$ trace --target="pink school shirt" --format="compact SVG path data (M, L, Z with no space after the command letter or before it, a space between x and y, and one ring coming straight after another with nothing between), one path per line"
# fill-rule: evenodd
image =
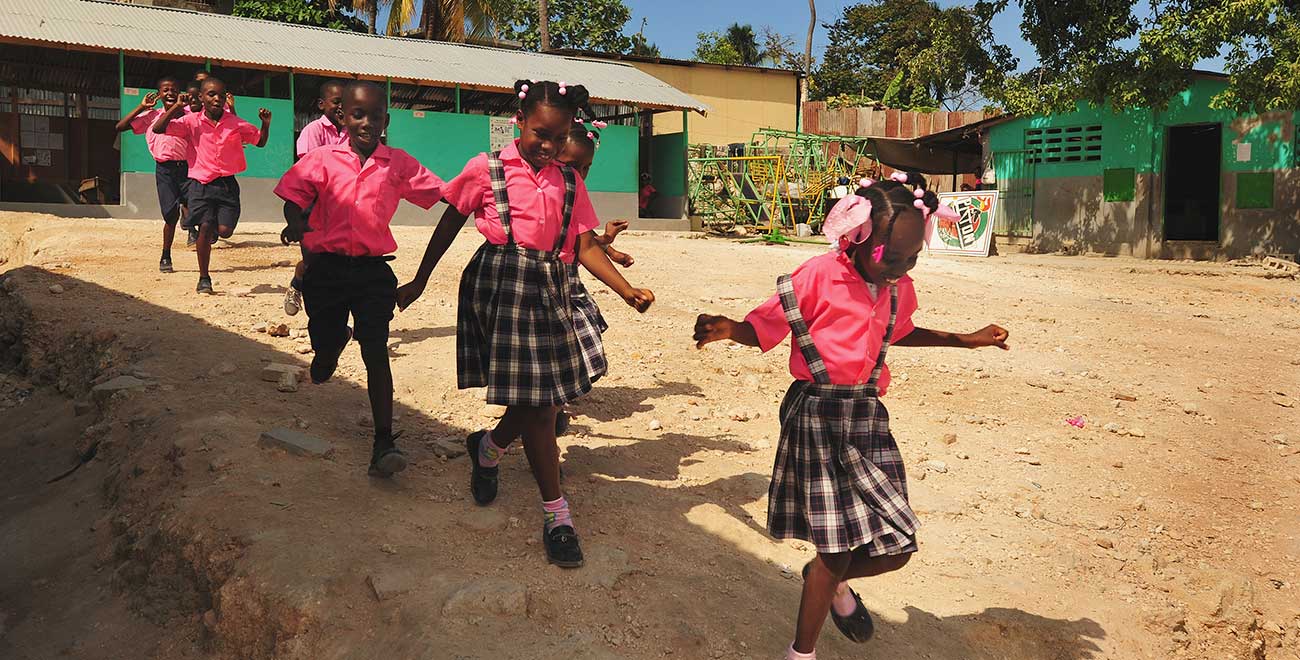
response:
M303 244L309 252L344 254L350 256L383 256L398 249L389 225L401 198L428 210L441 199L444 182L405 151L380 144L364 164L348 145L329 145L312 150L290 168L283 176L273 192L281 198L302 208L313 207L308 223L312 231L304 234Z
M832 252L807 260L792 273L792 283L800 309L827 370L832 384L848 385L865 383L870 379L889 320L890 298L887 288L880 288L878 296L873 296L867 284L857 272L847 256ZM745 318L755 329L761 349L765 352L777 346L791 332L778 294L750 312ZM898 281L898 307L892 341L896 342L914 329L911 317L918 305L913 282L910 277L905 276ZM790 373L797 380L814 381L811 373L796 343L791 339ZM878 392L882 396L886 393L890 380L889 368L885 366L877 383Z
M511 227L515 242L525 248L548 251L553 249L562 229L565 186L560 167L552 163L538 173L521 158L516 142L501 151L511 218ZM447 184L443 191L444 200L464 215L474 214L477 229L491 244L502 245L506 243L506 236L500 221L491 187L487 155L483 153L471 159L460 174ZM569 231L560 253L560 259L566 263L574 263L577 236L598 227L599 222L581 177L575 174L576 188Z
M326 116L322 115L316 120L304 126L296 142L296 156L300 158L311 151L322 146L337 145L349 145L349 138L346 132L337 128L333 124Z
M189 168L189 177L205 185L218 178L238 174L246 169L243 144L256 144L260 136L260 129L230 112L224 112L218 121L211 120L205 112L195 112L172 120L167 127L166 134L187 139L195 147L195 157Z
M130 124L133 134L144 134L147 146L150 153L157 162L180 161L192 161L194 154L189 142L184 138L169 134L159 134L152 131L152 127L157 118L166 111L159 108L154 108L138 115Z

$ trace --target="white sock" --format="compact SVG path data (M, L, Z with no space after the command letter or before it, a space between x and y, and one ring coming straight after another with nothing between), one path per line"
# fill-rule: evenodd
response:
M816 660L816 654L815 650L808 653L802 653L795 650L793 644L787 649L786 660Z

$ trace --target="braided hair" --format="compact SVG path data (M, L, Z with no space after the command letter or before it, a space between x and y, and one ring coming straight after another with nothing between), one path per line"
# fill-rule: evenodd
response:
M598 147L600 138L599 130L594 128L588 129L585 124L575 121L570 130L569 140L593 151Z
M578 84L569 84L564 82L521 80L517 80L514 86L515 93L519 100L519 112L521 117L528 117L538 105L546 105L570 112L576 118L580 118L585 114L588 118L593 117L589 104L589 94L585 86Z
M922 175L913 172L905 173L897 172L889 178L857 189L855 193L871 202L873 225L884 230L879 233L873 230L873 235L880 236L878 245L888 246L892 236L892 231L898 215L912 209L920 211L925 219L938 209L939 201L935 193L927 189L927 181Z

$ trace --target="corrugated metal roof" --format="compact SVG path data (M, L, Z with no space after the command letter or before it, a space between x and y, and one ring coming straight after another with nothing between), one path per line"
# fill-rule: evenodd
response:
M459 44L370 35L215 14L96 0L0 0L0 37L165 55L208 58L215 61L288 68L332 74L357 75L464 85L510 92L516 79L565 80L586 85L593 100L664 109L687 109L705 113L709 107L661 80L625 64Z

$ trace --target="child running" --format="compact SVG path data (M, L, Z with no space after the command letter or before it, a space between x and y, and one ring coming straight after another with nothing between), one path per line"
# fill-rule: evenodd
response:
M397 436L392 430L393 385L387 346L397 291L397 279L388 263L397 247L389 226L401 198L428 210L440 200L444 183L405 151L380 144L379 137L388 126L389 116L385 92L372 82L350 82L342 93L343 123L350 141L313 149L286 172L274 192L283 199L288 239L302 242L310 257L303 279L304 302L309 319L308 331L315 354L309 371L314 384L329 381L350 338L357 339L366 368L375 435L368 474L386 478L405 469L408 460L394 442ZM312 208L309 219L304 223L304 209ZM346 325L351 314L356 332Z
M890 181L861 180L857 192L836 203L823 227L834 251L813 258L777 280L777 293L740 322L721 316L700 315L693 330L697 346L726 339L768 351L793 332L790 372L795 379L780 406L781 433L769 495L768 528L774 539L798 538L814 544L818 555L803 568L804 581L794 640L786 653L786 659L815 659L815 643L828 612L841 632L854 642L865 642L873 633L872 618L845 580L878 575L902 568L916 549L918 520L909 505L904 467L882 401L891 380L885 360L890 345L974 348L992 346L1007 349L1008 332L994 324L968 335L914 327L911 317L917 308L914 285L906 273L913 268L924 244L925 228L931 215L943 208L920 175L896 173Z
M398 306L404 309L422 294L433 271L471 212L486 240L462 273L459 297L457 344L458 386L462 388L486 387L486 402L508 407L496 429L473 433L466 439L471 465L470 490L477 505L488 505L497 497L499 460L506 448L520 436L543 501L543 544L549 561L562 567L580 567L584 560L569 506L561 491L555 428L557 410L590 390L592 375L586 365L576 332L567 265L576 259L638 311L644 312L655 299L650 291L629 286L591 236L599 223L584 185L572 169L556 162L579 111L586 108L588 93L582 85L521 80L514 85L520 101L516 119L521 136L503 151L477 155L443 191L449 208L434 231L415 279L398 290Z
M189 161L193 160L193 149L188 141L180 137L157 133L149 129L165 110L154 107L160 98L166 108L177 102L181 95L177 79L167 76L159 79L157 92L146 93L140 104L118 122L115 129L119 132L130 130L136 135L144 134L148 150L156 162L155 174L156 186L162 217L164 223L162 249L159 265L160 273L174 273L171 251L177 223L185 212Z
M185 94L178 98L154 123L153 132L185 138L195 147L195 160L189 171L187 228L197 227L199 231L196 248L200 273L196 293L214 294L209 269L212 245L217 237L228 238L233 235L240 213L239 185L234 176L246 169L243 144L266 145L270 130L271 112L265 108L259 109L261 130L225 109L227 98L224 82L209 75L201 84L202 112L182 115L189 100Z
M582 353L593 383L608 370L601 335L608 329L608 325L581 280L577 262L567 265L575 314L575 330L582 348ZM575 120L568 139L557 160L561 163L574 169L584 182L589 174L599 142L598 129L606 127L604 122L593 122L593 128L589 130L580 118ZM612 262L629 268L633 262L632 257L611 247L618 234L627 228L628 222L624 220L606 222L605 232L598 235L592 232L591 239L604 250ZM570 415L567 410L561 409L556 416L556 436L563 435L568 431Z
M196 80L188 83L186 93L190 101L184 110L186 114L202 112L203 106L201 92L201 82ZM197 243L198 235L198 228L191 225L187 231L187 247L192 247ZM189 167L193 167L195 155L195 150L191 147L188 152L187 162ZM185 186L188 192L188 179ZM215 235L211 240L215 241Z
M317 101L317 107L322 113L319 118L304 126L296 142L295 159L301 159L311 151L322 146L347 145L349 140L347 131L343 127L343 94L346 84L342 80L330 79L321 84ZM295 315L302 309L302 277L306 266L307 248L305 244L301 246L303 258L295 265L295 271L284 301L285 312L291 316ZM303 209L304 214L310 215L311 209ZM282 235L282 240L288 238Z

